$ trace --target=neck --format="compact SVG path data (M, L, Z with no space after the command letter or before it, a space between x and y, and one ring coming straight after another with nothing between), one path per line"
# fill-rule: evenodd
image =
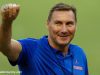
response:
M55 43L48 37L48 41L51 47L52 47L62 52L64 56L68 53L68 45L62 45Z

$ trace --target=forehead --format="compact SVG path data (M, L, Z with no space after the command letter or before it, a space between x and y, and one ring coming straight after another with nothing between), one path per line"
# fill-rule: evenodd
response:
M71 20L75 21L75 16L73 12L74 11L69 10L71 11L54 11L52 14L52 15L51 19L54 20Z

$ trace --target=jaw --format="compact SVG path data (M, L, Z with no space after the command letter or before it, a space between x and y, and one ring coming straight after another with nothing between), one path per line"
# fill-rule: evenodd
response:
M50 38L50 36L48 36L48 41L51 47L52 47L62 52L65 54L68 52L68 47L69 45L68 45L69 43L66 43L66 41L60 39L60 40L59 39L53 40ZM58 40L59 40L59 41Z
M71 36L59 36L56 38L56 42L60 45L64 46L69 44L71 40Z
M67 47L67 46L70 42L71 41L69 36L65 37L56 36L55 38L49 37L51 36L48 36L48 40L50 45L54 48L58 48L57 49L61 47L61 48L66 47Z

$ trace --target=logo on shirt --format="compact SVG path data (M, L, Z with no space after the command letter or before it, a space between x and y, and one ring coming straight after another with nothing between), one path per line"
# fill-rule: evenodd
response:
M74 69L79 70L83 70L83 67L79 66L73 66Z
M75 64L79 64L78 60L76 58L75 63Z
M79 70L83 70L83 67L82 66L78 66L79 63L77 59L75 61L76 66L75 64L73 67L74 69Z

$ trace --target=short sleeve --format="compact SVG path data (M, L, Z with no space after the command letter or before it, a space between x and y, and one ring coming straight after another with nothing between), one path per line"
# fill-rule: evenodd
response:
M27 61L27 56L28 52L27 52L29 48L28 49L28 44L29 40L27 39L24 39L20 40L16 40L21 44L22 48L22 49L17 60L14 62L13 62L9 60L9 61L12 66L19 65L23 64L24 66L26 59Z

